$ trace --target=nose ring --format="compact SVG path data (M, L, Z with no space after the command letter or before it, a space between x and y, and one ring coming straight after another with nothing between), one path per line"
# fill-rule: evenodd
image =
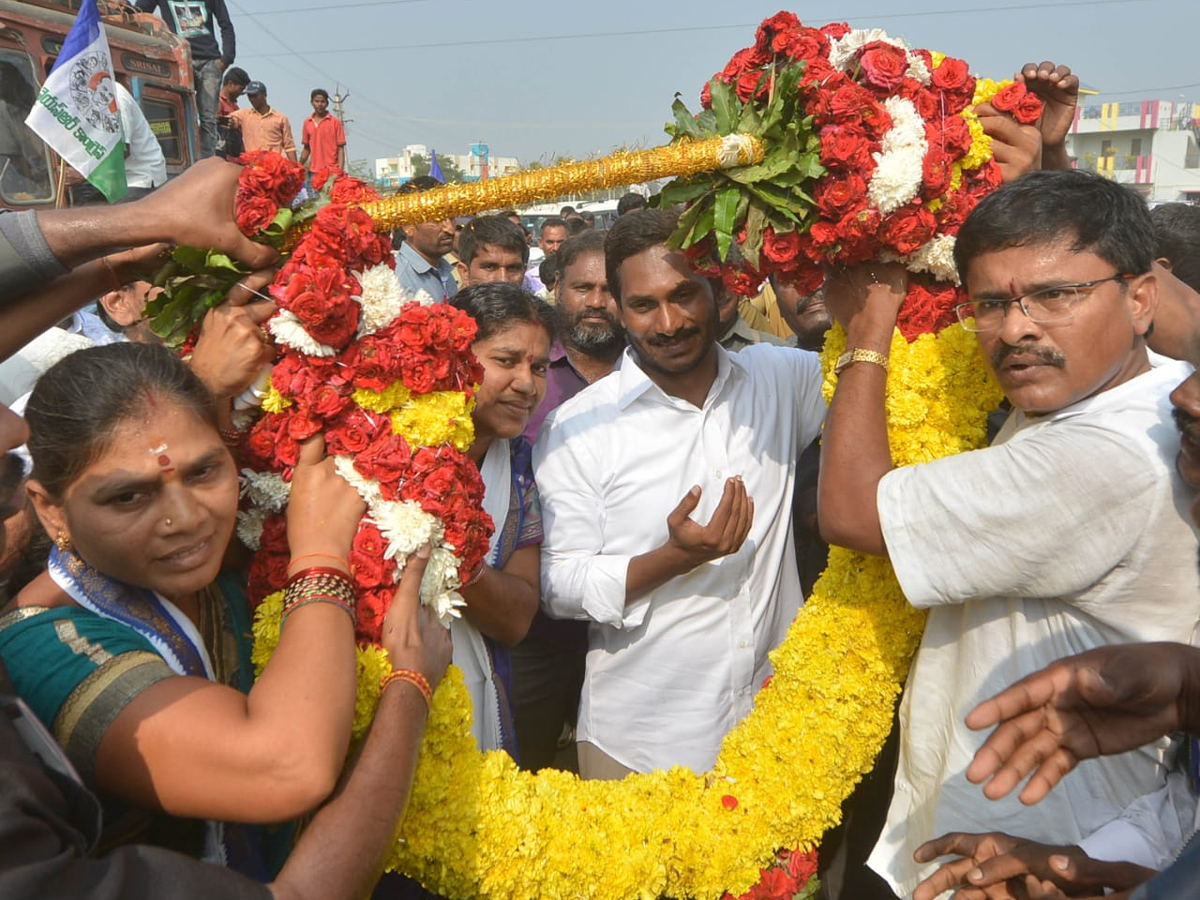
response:
M166 518L164 523L168 526L172 526L172 519L170 518Z

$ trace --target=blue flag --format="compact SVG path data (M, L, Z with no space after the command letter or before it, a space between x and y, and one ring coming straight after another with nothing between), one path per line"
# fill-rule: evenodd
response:
M429 175L441 183L445 184L445 179L436 155L436 150L431 150L431 162Z

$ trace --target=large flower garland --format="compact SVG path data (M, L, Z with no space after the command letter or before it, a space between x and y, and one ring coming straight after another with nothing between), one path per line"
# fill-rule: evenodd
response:
M839 817L841 802L872 763L890 725L892 708L924 621L905 601L886 561L834 549L824 576L772 658L776 674L758 695L754 711L726 737L713 771L701 775L679 767L613 782L584 782L565 772L522 773L503 752L479 753L469 732L470 699L454 670L443 680L427 727L408 812L389 864L449 898L628 898L666 895L711 898L750 891L781 847L812 847ZM879 32L853 32L841 24L810 30L783 12L762 23L755 46L740 52L706 90L706 112L696 119L676 109L676 129L687 139L746 128L760 133L768 149L763 163L669 187L666 198L690 203L678 241L701 268L717 253L728 281L740 290L772 271L804 285L825 262L848 263L884 256L945 279L956 225L998 178L988 142L968 106L985 98L1027 120L1037 105L1021 88L974 81L961 61L906 48ZM369 518L356 540L353 560L365 594L362 638L374 637L405 554L431 536L444 555L422 586L423 597L448 613L457 601L456 588L482 552L489 525L478 508L478 474L459 457L470 441L471 384L479 378L468 350L473 330L445 308L400 303L384 239L376 238L370 218L346 204L374 198L362 184L339 178L273 289L283 310L269 327L284 351L265 391L263 416L245 433L242 450L261 472L247 470L245 486L253 502L239 532L262 548L252 571L252 596L259 598L254 661L263 666L278 640L281 575L287 559L280 513L298 440L322 430L342 472L369 500ZM985 374L971 335L947 325L956 288L931 280L915 281L893 342L887 413L894 461L905 466L979 446L1000 393ZM366 642L360 650L356 736L370 724L387 661L382 651ZM286 211L258 202L246 225L276 231ZM279 180L257 174L244 183L248 200L256 177L269 198L283 194ZM782 862L790 878L805 878L809 859L797 853ZM835 330L824 353L827 372L845 340ZM744 261L730 264L735 243Z

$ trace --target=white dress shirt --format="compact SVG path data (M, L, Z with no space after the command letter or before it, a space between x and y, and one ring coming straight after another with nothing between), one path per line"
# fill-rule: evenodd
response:
M1190 642L1200 613L1200 579L1196 568L1197 536L1187 512L1194 493L1174 473L1180 437L1171 417L1168 393L1192 371L1189 364L1154 358L1152 371L1046 416L1011 418L991 448L889 472L879 484L877 498L882 532L900 584L912 605L931 609L922 642L911 669L900 712L902 740L893 801L869 865L905 897L937 864L917 865L911 857L918 844L950 831L1000 831L1049 844L1075 844L1117 819L1128 806L1165 785L1170 741L1164 740L1125 754L1084 761L1038 804L1027 808L1013 794L992 802L963 773L989 733L968 731L962 719L973 706L1055 660L1103 645L1144 641Z
M168 178L165 158L158 140L133 96L118 82L115 86L119 111L125 133L124 139L129 148L129 154L125 159L127 185L131 188L149 189L165 184Z
M704 772L714 763L722 738L751 709L755 693L771 670L767 653L781 642L802 601L792 539L791 512L795 466L800 453L817 436L825 414L819 360L811 353L759 344L735 356L718 348L718 374L701 408L662 392L629 354L618 370L567 401L548 418L535 451L535 470L542 502L545 536L542 551L542 602L552 616L591 620L587 663L577 734L629 768L645 772L678 764ZM667 517L694 484L704 489L692 519L706 524L720 500L726 478L740 474L755 505L752 529L739 552L704 564L626 604L625 576L630 559L660 547L668 539Z

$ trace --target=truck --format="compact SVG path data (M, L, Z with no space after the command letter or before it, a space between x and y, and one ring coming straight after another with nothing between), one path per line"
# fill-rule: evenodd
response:
M43 82L57 58L80 5L80 0L0 0L0 209L51 208L67 205L67 186L79 177L23 123ZM160 18L139 12L121 0L97 0L115 69L138 102L163 151L169 176L177 175L198 158L199 135L191 55L187 41L173 34Z

